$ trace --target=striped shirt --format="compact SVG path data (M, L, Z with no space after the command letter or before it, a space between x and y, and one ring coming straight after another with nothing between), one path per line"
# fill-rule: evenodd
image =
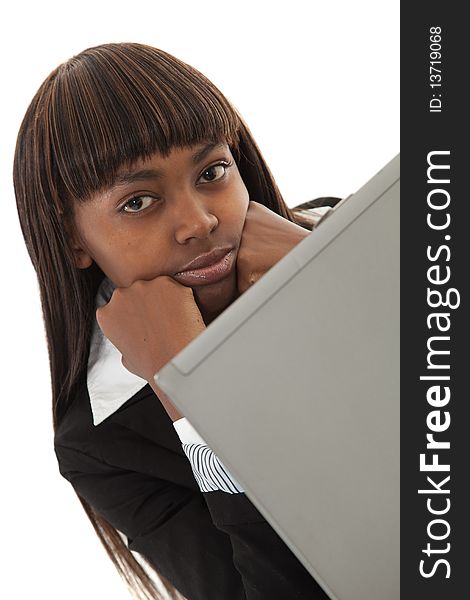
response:
M185 417L184 417L172 423L181 442L183 450L189 461L195 478L198 485L202 492L222 491L230 494L243 493L243 489L207 444L200 436Z

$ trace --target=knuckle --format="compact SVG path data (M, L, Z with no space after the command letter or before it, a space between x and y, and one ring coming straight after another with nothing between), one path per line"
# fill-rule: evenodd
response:
M169 286L173 286L175 282L170 276L166 275L162 275L157 278L157 280L160 285L167 287Z
M148 284L149 283L144 280L140 279L133 282L132 287L133 291L139 293L140 293L146 288Z
M116 288L113 292L113 293L109 302L110 303L114 301L115 302L121 298L124 292L124 288Z
M96 319L100 325L105 319L106 317L106 314L105 307L101 307L97 309L95 313Z

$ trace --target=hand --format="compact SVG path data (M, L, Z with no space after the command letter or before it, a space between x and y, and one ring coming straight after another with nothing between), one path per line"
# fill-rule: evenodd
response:
M205 324L193 296L193 290L189 287L184 286L168 276L160 276L150 281L142 280L135 281L132 285L126 288L116 288L108 304L98 309L96 313L98 324L104 334L122 354L122 363L128 370L146 380L153 386L153 377L159 370L205 329Z
M246 217L237 259L237 268L238 290L241 295L304 238L312 232L297 225L278 215L260 203L250 201Z

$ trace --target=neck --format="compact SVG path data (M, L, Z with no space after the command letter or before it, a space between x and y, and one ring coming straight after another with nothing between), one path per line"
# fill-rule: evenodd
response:
M237 299L239 295L237 284L236 272L231 277L211 286L202 286L199 288L194 288L194 298L206 325L207 325L217 318L229 305Z
M237 293L226 301L220 306L215 309L211 309L203 307L204 306L199 306L200 311L206 326L210 324L214 320L240 295Z

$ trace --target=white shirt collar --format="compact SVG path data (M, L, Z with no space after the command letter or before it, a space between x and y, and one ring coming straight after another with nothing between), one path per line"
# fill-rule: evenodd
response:
M87 371L87 384L93 418L93 422L95 426L99 424L115 412L130 398L147 384L145 380L130 372L122 365L121 354L115 346L104 336L95 318L93 329ZM116 286L106 276L98 288L95 301L96 309L108 302Z

